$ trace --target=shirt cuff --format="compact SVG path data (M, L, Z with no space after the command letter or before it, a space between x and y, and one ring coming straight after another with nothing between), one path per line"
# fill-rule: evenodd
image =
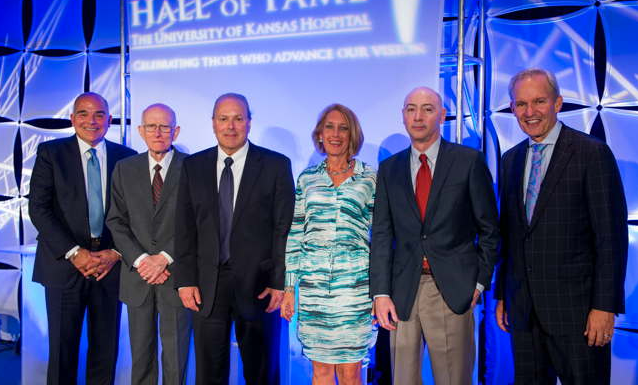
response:
M484 289L485 289L483 285L482 284L477 282L476 287L477 290L481 293L483 293Z
M80 247L81 246L77 245L74 247L65 254L65 259L67 260L73 256L80 248Z
M373 300L379 298L384 297L389 298L390 296L386 294L377 294L379 295L375 295L373 298Z
M167 253L165 251L161 251L159 254L163 255L166 259L168 261L168 265L171 265L174 261L172 257Z
M133 266L134 268L138 268L143 259L149 256L149 254L147 253L143 253L134 261Z

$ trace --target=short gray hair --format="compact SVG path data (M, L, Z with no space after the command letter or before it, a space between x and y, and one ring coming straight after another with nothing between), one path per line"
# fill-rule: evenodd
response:
M540 76L544 76L547 80L550 89L554 95L554 99L560 96L560 89L558 83L554 74L550 71L544 69L538 68L531 68L529 69L525 69L519 72L512 77L509 83L508 89L510 100L514 101L514 90L516 83L524 79L539 75Z

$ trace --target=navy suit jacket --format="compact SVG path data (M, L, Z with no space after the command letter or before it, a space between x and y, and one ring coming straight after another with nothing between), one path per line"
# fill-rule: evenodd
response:
M563 125L545 176L542 182L537 202L530 223L527 222L523 200L523 182L528 140L524 140L503 155L500 172L501 228L503 236L502 261L498 273L497 299L504 299L510 325L516 330L527 330L532 309L545 331L557 335L584 332L589 311L593 308L614 313L624 313L624 282L626 267L628 242L627 209L622 183L614 156L607 145L591 136Z
M437 159L424 223L420 219L410 169L410 148L400 152L382 162L379 167L373 222L370 268L370 281L371 297L383 293L391 296L401 321L408 319L418 291L423 256L427 256L438 288L450 309L458 314L465 313L470 307L477 281L489 290L499 242L498 216L492 178L481 153L471 148L451 143L442 139Z
M267 302L257 300L257 296L267 287L283 290L285 267L285 246L294 210L294 186L290 160L285 156L250 143L235 203L230 243L230 255L229 264L235 279L234 293L239 312L245 319L253 319L263 312ZM210 314L215 297L219 267L219 203L217 181L217 146L189 156L183 162L176 212L175 259L174 273L175 287L198 286L202 299L199 314L205 317Z
M88 217L88 204L80 151L76 135L70 137L43 142L38 146L37 155L30 182L29 207L29 215L38 232L38 242L33 277L33 281L41 283L45 286L61 288L71 286L77 279L84 278L73 265L65 259L65 254L76 245L90 250L90 233ZM111 174L117 161L137 153L126 147L106 140L107 162L107 174L105 218L109 208L110 185ZM117 289L119 282L119 265L116 265L104 279L105 283ZM113 248L113 241L108 228L104 226L101 245L102 249Z

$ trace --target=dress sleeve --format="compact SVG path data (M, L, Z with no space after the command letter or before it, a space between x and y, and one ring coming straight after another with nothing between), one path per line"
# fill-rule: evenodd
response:
M288 237L286 246L285 263L286 267L285 282L285 286L293 286L297 283L299 264L302 254L302 247L304 235L305 213L305 188L303 182L303 173L298 179L295 191L295 202L294 213L292 223Z

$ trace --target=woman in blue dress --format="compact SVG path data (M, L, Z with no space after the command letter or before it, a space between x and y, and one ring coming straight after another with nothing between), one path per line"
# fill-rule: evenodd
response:
M298 335L303 347L303 354L313 362L313 384L335 384L335 374L341 384L361 384L361 365L376 338L376 328L373 328L372 301L369 296L369 277L368 273L370 245L369 240L377 173L366 164L354 158L363 144L363 135L356 115L345 106L334 104L324 109L312 134L313 141L318 152L326 155L324 161L303 171L297 180L295 211L286 249L286 284L281 316L290 322L295 310L295 285L299 285L298 322Z

